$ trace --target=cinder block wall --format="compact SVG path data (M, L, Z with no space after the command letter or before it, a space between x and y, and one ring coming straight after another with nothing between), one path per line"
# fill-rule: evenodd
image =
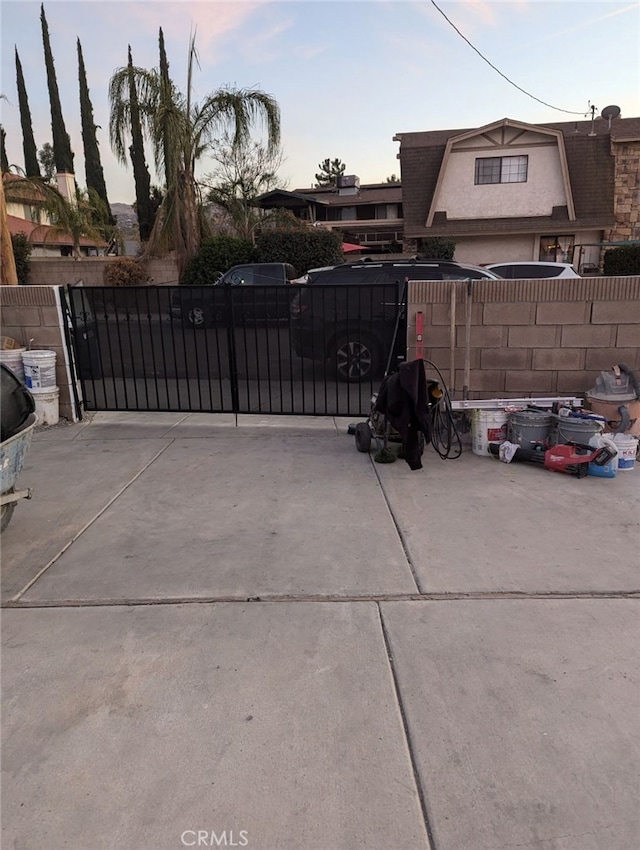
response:
M30 262L29 285L63 285L75 284L79 281L83 282L84 286L105 286L104 273L105 267L116 258L110 257L91 257L78 260L62 258L31 257ZM172 283L177 284L178 280L177 265L173 257L151 259L144 262L144 268L152 284L159 285Z
M59 405L60 416L74 421L73 390L68 364L68 353L64 335L63 316L61 308L61 289L55 286L0 286L0 316L2 335L14 338L24 348L51 350L56 352L56 383L60 390Z
M640 375L640 277L597 277L599 278L472 282L471 311L469 398L582 395L592 387L599 372L621 362L627 364ZM416 357L416 315L422 311L424 356L439 368L454 398L462 398L464 383L467 286L465 282L416 281L409 284L408 303L408 360ZM451 287L456 293L455 312L454 377L450 373L451 349Z

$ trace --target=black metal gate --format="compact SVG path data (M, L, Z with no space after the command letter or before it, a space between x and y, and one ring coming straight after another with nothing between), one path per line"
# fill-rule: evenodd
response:
M85 287L81 285L67 287L73 347L85 410L217 412L319 415L366 415L387 364L393 365L406 354L403 296L404 287L397 283L352 286L150 287Z

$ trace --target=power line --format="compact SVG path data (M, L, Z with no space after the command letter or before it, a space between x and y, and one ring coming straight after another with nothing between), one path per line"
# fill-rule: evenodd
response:
M565 113L575 115L586 116L587 112L579 112L563 109L552 105L538 98L525 90L510 79L494 65L476 48L447 16L441 8L432 0L432 4L456 32L487 64L510 84L523 93L534 100L554 110Z

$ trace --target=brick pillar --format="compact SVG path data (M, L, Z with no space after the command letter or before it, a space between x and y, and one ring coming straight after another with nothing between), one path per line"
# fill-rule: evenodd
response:
M614 213L616 223L612 229L609 237L611 241L619 241L640 238L640 223L639 218L640 196L640 140L620 143L613 142L612 146L615 163Z

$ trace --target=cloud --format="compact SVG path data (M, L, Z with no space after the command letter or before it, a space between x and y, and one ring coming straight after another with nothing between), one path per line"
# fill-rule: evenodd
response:
M327 49L326 45L299 45L293 48L293 54L297 57L306 60L312 59L325 52Z
M197 30L197 45L203 53L210 50L227 37L243 27L256 12L268 5L269 0L253 0L249 2L194 2L190 0L175 0L171 3L148 1L127 4L127 15L132 18L129 26L133 31L136 27L136 23L144 27L148 34L156 34L161 26L166 40L185 40L192 30ZM215 50L208 58L209 63L215 62Z

